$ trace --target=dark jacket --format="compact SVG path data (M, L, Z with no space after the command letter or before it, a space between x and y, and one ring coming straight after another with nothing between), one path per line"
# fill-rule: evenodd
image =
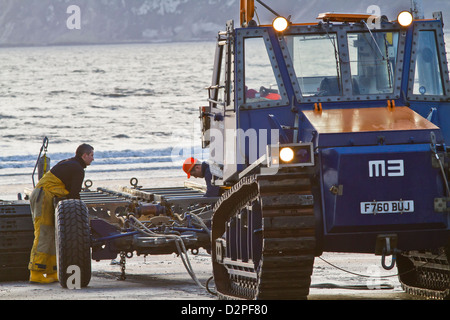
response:
M85 176L85 172L86 164L82 159L78 157L68 159L64 160L58 163L49 171L53 174L63 182L67 191L69 192L68 199L79 199L83 181Z
M220 194L220 187L212 185L211 180L212 182L212 175L209 166L209 164L203 161L202 166L202 173L206 182L207 190L204 196L207 197L218 197Z

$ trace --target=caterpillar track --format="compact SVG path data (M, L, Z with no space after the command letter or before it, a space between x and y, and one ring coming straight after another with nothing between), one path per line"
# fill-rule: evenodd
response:
M212 242L216 246L212 256L214 277L219 297L223 299L306 299L309 291L316 247L314 208L311 184L311 172L302 172L297 174L265 176L258 175L244 178L223 196L215 206L212 231Z
M446 248L442 248L434 252L424 252L412 251L402 255L397 258L397 262L399 274L399 279L402 286L406 293L413 295L424 297L428 299L450 299L450 251L448 245Z

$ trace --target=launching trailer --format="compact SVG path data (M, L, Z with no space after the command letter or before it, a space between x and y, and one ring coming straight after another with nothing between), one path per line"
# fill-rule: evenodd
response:
M81 200L62 200L55 207L59 282L67 287L70 266L77 266L81 274L81 286L88 285L91 274L90 260L115 259L119 254L123 278L125 278L125 260L135 254L158 254L195 252L202 247L211 253L214 280L218 297L228 299L303 299L308 297L315 257L327 252L368 253L379 255L383 267L389 270L397 266L400 282L408 293L443 299L450 296L450 223L449 150L446 145L450 140L450 86L444 40L442 14L435 12L431 20L403 11L396 20L368 15L325 13L318 16L318 22L297 24L282 17L260 0L256 2L276 15L273 25L259 25L254 19L254 1L241 0L240 28L230 21L218 35L212 83L207 89L209 105L200 108L203 147L210 149L210 165L214 184L226 190L219 198L205 198L203 192L195 188L144 189L133 179L132 186L117 190L83 191ZM2 203L0 214L0 253L2 273L19 276L26 273L26 264L12 265L19 262L14 255L26 256L32 242L32 228L27 202Z
M188 253L197 254L201 247L210 252L210 231L212 207L218 198L204 197L204 187L193 184L182 187L160 188L145 188L137 186L138 180L133 177L131 186L118 189L99 188L95 191L85 187L81 194L81 199L55 199L55 235L59 282L64 288L87 287L91 278L91 260L97 261L117 259L122 271L119 280L126 280L126 260L136 255L155 255L176 253L181 256L182 260L193 279L202 287L190 265ZM0 201L0 281L28 280L29 276L28 265L34 233L29 201Z
M210 221L212 214L211 206L218 199L204 197L204 192L201 188L191 187L159 188L136 188L138 179L132 179L135 187L124 187L119 190L112 190L104 188L99 188L95 191L86 190L81 195L81 200L64 200L59 202L55 211L55 220L59 279L62 286L66 287L71 274L66 271L72 265L80 266L81 280L81 287L88 285L91 274L91 267L90 260L111 260L120 256L121 275L120 280L126 280L125 265L127 258L131 258L134 254L141 255L179 254L193 279L200 285L190 265L187 254L189 249L195 255L201 247L210 251Z

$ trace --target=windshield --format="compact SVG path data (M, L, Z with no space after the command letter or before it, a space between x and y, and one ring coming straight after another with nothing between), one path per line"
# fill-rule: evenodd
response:
M306 98L305 101L321 101L321 97L327 97L327 101L335 100L340 101L342 96L348 96L347 100L353 98L349 96L361 96L365 99L374 99L385 98L395 93L394 88L399 85L394 74L400 69L396 64L398 55L399 31L382 31L365 29L358 32L347 32L343 31L314 34L300 34L286 35L284 39L289 52L296 78L302 97Z
M348 42L350 63L353 86L353 94L384 94L393 93L394 89L394 73L397 55L398 41L398 32L368 32L348 33Z
M293 62L294 68L303 96L309 97L314 96L336 96L342 94L342 87L340 71L340 65L338 56L336 34L326 34L322 35L314 34L312 35L296 35L286 36L286 42Z

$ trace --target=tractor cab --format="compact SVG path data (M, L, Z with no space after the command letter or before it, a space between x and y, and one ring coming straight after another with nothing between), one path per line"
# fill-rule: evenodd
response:
M441 129L437 134L439 143L450 140L450 127L442 121L448 117L450 98L450 88L443 32L442 15L437 13L429 20L414 20L409 12L402 12L397 20L391 22L385 17L357 14L323 13L317 17L318 22L295 24L281 17L276 18L273 25L257 25L252 18L254 8L242 7L241 28L235 28L232 21L228 22L226 31L219 32L212 83L209 89L209 106L201 108L201 116L203 127L203 147L210 147L212 166L218 184L235 183L239 178L239 174L268 153L267 144L313 142L317 148L320 143L316 126L338 127L341 132L367 131L383 137L378 131L383 129L398 130L400 121L407 130L423 128L413 119L424 118ZM373 108L390 108L392 112L387 115L380 109L381 122L372 125ZM408 120L394 112L397 107L408 107ZM319 123L315 123L313 112L322 112ZM379 130L372 131L375 125Z
M409 12L402 12L396 20L368 15L329 13L319 14L316 22L296 24L270 10L277 16L270 26L254 22L254 1L241 0L241 26L237 29L230 20L225 31L219 33L212 82L208 89L209 105L200 111L203 128L203 146L210 149L211 170L216 185L231 187L215 205L212 223L212 261L217 290L222 297L273 299L278 298L290 299L308 296L314 257L326 252L373 253L380 256L383 268L390 269L397 263L402 285L413 290L429 290L442 297L449 295L449 215L450 211L449 156L446 145L450 140L450 89L441 13L435 13L432 20L414 16ZM432 262L433 268L424 268L418 261ZM386 264L386 257L391 255L391 264Z

